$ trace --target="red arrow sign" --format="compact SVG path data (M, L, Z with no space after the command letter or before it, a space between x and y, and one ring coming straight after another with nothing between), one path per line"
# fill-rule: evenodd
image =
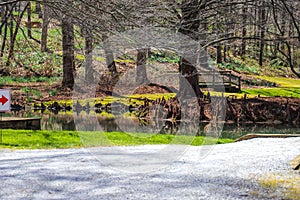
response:
M5 104L9 101L8 100L3 94L2 97L0 99L0 104L1 102L3 106Z

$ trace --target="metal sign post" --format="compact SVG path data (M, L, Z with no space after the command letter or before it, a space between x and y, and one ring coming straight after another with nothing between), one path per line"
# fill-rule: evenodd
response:
M0 89L0 121L2 124L2 115L5 111L6 112L10 111L11 107L10 108L11 103L11 99L10 90L6 89ZM2 144L2 127L0 127L1 131L0 132L0 144Z
M2 126L0 129L1 129L0 132L0 144L2 144ZM0 112L0 122L2 122L2 112Z

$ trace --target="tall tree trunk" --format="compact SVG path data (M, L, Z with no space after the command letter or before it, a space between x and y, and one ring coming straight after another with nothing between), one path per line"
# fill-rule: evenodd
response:
M221 0L218 0L218 4L219 8L217 10L216 21L217 37L220 38L221 30L221 18L220 20L221 16ZM218 43L216 47L216 62L218 63L222 63L222 47L220 43Z
M7 23L7 16L6 18L7 14L7 11L6 6L2 6L0 7L1 11L1 22L0 31L0 35L2 35L2 27L6 25L5 24Z
M187 60L183 57L181 57L179 63L179 72L180 72L182 76L180 76L179 96L186 97L192 97L196 95L198 97L203 97L203 94L200 89L199 84L199 80L196 68Z
M4 28L4 33L2 39L1 49L0 58L2 58L3 57L6 44L7 36L8 27L8 23L5 23Z
M216 58L217 63L222 63L222 48L220 44L219 43L216 47L217 55L216 53L217 60Z
M13 28L14 26L14 19L13 14L11 11L10 22L10 32L11 30L10 37L10 43L8 56L6 64L6 66L9 66L11 62L11 60L14 56L14 54L15 44L18 32L20 27L21 21L23 17L25 12L27 9L28 4L27 4L24 9L20 14L18 18L16 20L15 29Z
M286 20L286 16L285 16L286 14L283 10L281 13L281 35L283 38L286 34L286 23L287 25ZM284 43L281 43L280 47L283 52L285 47Z
M32 12L31 7L31 2L29 1L27 5L27 34L30 39L32 39L38 43L40 43L40 41L36 39L32 36L32 23L31 16Z
M47 45L48 30L49 20L49 9L47 5L45 3L43 6L43 19L42 26L41 43L41 50L42 52L46 52L48 50Z
M36 6L35 13L39 15L37 16L40 18L44 17L43 16L41 4L40 2L36 2Z
M264 51L265 39L266 22L266 10L264 1L263 0L259 9L261 10L260 13L261 17L260 15L260 43L259 60L259 65L262 66L263 64Z
M297 64L293 62L293 51L291 46L288 42L286 43L287 49L287 53L288 59L287 57L289 65L289 66L292 72L299 78L300 78L300 73L295 70L295 64Z
M225 44L224 43L223 52L223 58L224 62L227 62L227 50L228 46Z
M117 70L116 65L114 59L113 51L112 51L110 42L108 42L110 41L106 39L109 38L105 35L103 35L104 47L105 55L106 59L106 63L109 70L112 74L117 74Z
M4 25L4 33L2 38L1 49L0 55L1 61L2 62L4 61L2 60L4 53L7 39L8 25L7 20ZM7 76L9 75L9 72L4 68L0 68L0 75ZM3 64L2 65L3 67Z
M179 32L188 36L195 40L198 40L198 31L200 24L199 15L199 11L202 7L199 4L199 0L183 0L181 6L182 16L181 21L181 25L179 29ZM179 72L183 75L180 78L179 92L178 96L195 96L191 92L195 94L198 97L203 97L203 93L200 91L198 73L196 67L185 58L181 56L179 64ZM190 91L189 87L192 87L193 91ZM185 84L188 82L189 85Z
M6 6L2 6L2 11L1 16L2 14L1 23L1 36L2 34L2 29L4 25L4 31L2 39L1 47L0 58L2 58L4 54L5 47L7 38L8 24L8 19L7 15L8 11L8 7Z
M85 80L87 84L88 84L92 83L94 79L93 72L93 35L90 31L83 28L83 30L82 30L85 40Z
M14 22L13 9L15 5L9 5L12 6L12 7L9 14L9 26L10 40L10 45L14 44L13 43L13 38L14 26Z
M246 42L245 38L247 34L247 4L245 4L243 5L242 14L243 21L242 24L243 22L242 33L242 38L241 53L240 55L243 56L245 56L246 52Z
M260 38L260 33L261 29L260 24L261 26L261 14L260 1L262 0L255 0L254 7L254 11L255 13L254 18L255 22L254 23L254 27L255 37ZM260 40L257 40L256 43L256 47L259 48L260 46Z
M6 17L6 6L2 6L0 7L1 9L1 23L3 23L5 21Z
M62 20L62 34L63 38L62 42L63 54L63 75L62 86L65 88L73 88L74 84L75 61L74 54L74 27L72 21L67 17L63 17Z
M32 38L32 33L31 28L32 30L31 23L31 3L29 0L27 8L27 34L29 38Z
M136 68L136 83L140 84L144 84L149 83L149 81L147 75L146 65L147 55L148 50L146 49L138 49L137 55Z

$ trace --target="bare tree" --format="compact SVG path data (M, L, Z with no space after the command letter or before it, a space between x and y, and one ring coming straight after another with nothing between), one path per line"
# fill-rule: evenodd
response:
M148 49L138 49L137 53L136 70L136 83L141 84L145 84L149 83L149 81L147 77L147 72L146 65L147 61Z
M197 40L198 38L198 30L200 26L199 13L199 9L205 7L204 5L200 5L198 0L183 0L181 6L181 10L182 14L181 17L181 22L179 30L180 33L187 35L193 39ZM190 92L193 91L197 97L201 97L204 95L203 94L200 90L199 83L198 72L196 68L190 61L183 57L180 58L179 66L179 70L182 75L180 79L180 91L179 95L182 96L192 96L194 95ZM193 90L187 89L190 87L186 84L186 80L189 83Z
M264 49L265 45L265 40L266 24L267 16L266 11L267 13L265 1L261 1L260 3L261 3L259 7L259 17L260 35L260 41L259 46L260 44L259 59L259 65L262 66L263 64Z
M38 1L37 0L35 4L36 4L35 8L36 6L35 13L37 13L39 17L40 18L44 17L43 16L41 3Z
M300 24L300 1L286 0L248 0L244 1L236 0L184 0L180 1L162 0L145 1L141 0L126 0L122 1L114 0L105 0L101 1L95 0L70 1L50 0L43 0L43 10L49 8L57 20L62 20L64 52L67 53L67 47L73 49L67 57L64 56L64 64L69 63L71 67L67 67L64 71L64 77L74 73L74 52L75 48L71 44L75 36L65 37L67 32L74 32L71 27L67 25L66 18L70 19L70 23L81 29L86 29L88 34L83 35L85 41L86 61L91 60L87 57L91 52L93 45L105 41L105 38L127 30L149 26L163 27L179 32L199 41L210 52L217 62L230 61L229 56L239 56L257 59L260 65L275 60L280 60L280 64L290 68L296 75L300 76L299 62ZM17 6L18 1L1 1L2 10L1 21L2 40L1 55L8 53L8 57L12 59L14 39L15 35L22 26L18 18L14 16L10 9ZM179 63L179 70L192 87L198 96L202 95L197 82L198 78L195 66L187 59L181 58ZM116 66L114 62L114 55L110 48L108 43L104 43L108 70L116 73ZM48 17L43 16L43 22L41 51L46 51ZM10 51L5 52L6 46L10 46ZM39 7L40 1L32 1ZM63 83L69 82L65 77ZM31 30L28 26L29 34ZM85 71L89 73L90 69ZM144 69L140 67L136 69Z
M17 36L21 23L21 21L27 9L28 3L26 5L17 18L14 17L12 10L11 9L10 16L10 44L9 48L8 57L6 62L6 66L9 66L11 64L11 60L14 58L15 48L15 44ZM17 5L15 4L11 6L13 7ZM16 23L15 27L14 25L14 20Z
M42 11L43 16L42 18L43 20L42 25L41 42L41 50L42 52L46 52L48 50L47 45L48 30L48 26L50 21L49 18L50 20L49 13L49 9L47 5L43 5L43 13Z
M29 0L27 7L27 34L30 39L32 36L31 27L32 29L31 24L31 3Z
M93 79L94 81L93 72L93 36L92 32L85 28L82 28L82 33L84 37L85 41L85 80L87 84L92 83Z
M72 21L73 20L68 17L67 16L62 18L62 32L63 38L62 42L63 54L63 77L62 86L66 88L73 88L74 84L75 63L74 52L74 26Z

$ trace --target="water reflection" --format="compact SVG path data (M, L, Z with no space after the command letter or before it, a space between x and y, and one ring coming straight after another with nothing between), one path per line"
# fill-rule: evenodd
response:
M184 122L176 123L171 121L161 120L150 121L145 119L135 119L123 117L114 118L95 115L97 119L98 125L103 131L110 132L116 131L135 132L143 132L143 130L153 130L148 132L156 134L158 133L169 134L178 134L179 125L181 129L180 132L188 135L190 133L195 133L192 126L190 126L189 122ZM221 135L216 135L214 136L234 139L249 133L255 133L300 134L300 126L293 125L271 124L254 124L250 123L248 124L224 124ZM6 116L23 117L41 117L42 130L51 130L55 131L62 130L68 130L72 131L76 130L76 126L73 114L69 113L50 113L32 112L20 111L18 112L5 113ZM207 135L212 132L215 132L210 130L217 130L216 133L218 132L218 127L217 125L213 127L208 123L200 123L196 135ZM82 115L78 113L77 117L84 119L88 115Z

